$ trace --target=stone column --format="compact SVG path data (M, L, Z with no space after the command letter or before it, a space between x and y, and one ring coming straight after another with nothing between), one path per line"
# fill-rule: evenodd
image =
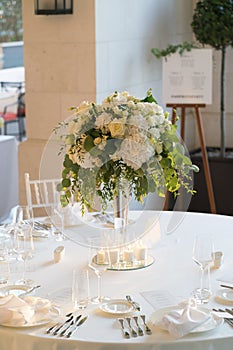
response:
M24 173L29 171L31 179L39 179L40 163L44 148L55 126L71 114L67 107L79 104L83 100L95 101L96 93L95 50L95 0L84 0L74 1L74 10L72 15L54 15L46 16L34 14L34 1L22 0L23 10L24 54L26 89L26 120L27 140L19 144L19 193L20 203L25 203L25 196ZM56 170L56 160L54 164L48 161L47 168L49 178L57 177ZM56 153L51 158L56 159Z

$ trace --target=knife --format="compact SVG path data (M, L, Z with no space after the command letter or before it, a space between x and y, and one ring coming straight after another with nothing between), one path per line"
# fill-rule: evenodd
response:
M73 335L78 328L80 326L87 320L88 316L86 316L80 320L75 326L74 329L67 334L66 337L69 338Z
M27 290L18 295L21 296L19 297L25 296L31 293L38 288L42 287L40 285L36 285L34 286L33 286Z
M73 315L63 323L57 328L52 332L49 332L53 335L57 335L60 330L65 326L66 326L66 325L71 323L73 319Z
M140 305L136 302L132 300L132 298L128 295L126 295L126 298L128 302L132 304L132 305L136 310L140 311L141 309Z
M233 286L231 286L222 284L219 286L226 288L233 289Z
M228 309L224 310L231 315L233 315L233 310Z
M77 316L74 322L74 318L72 321L60 334L61 337L65 335L65 333L69 330L67 329L72 328L73 325L77 324L77 323L82 316L81 314Z

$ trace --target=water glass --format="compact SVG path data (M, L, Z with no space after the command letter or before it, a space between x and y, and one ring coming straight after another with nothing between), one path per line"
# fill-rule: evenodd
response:
M74 309L82 309L86 308L90 300L90 294L89 277L89 273L88 269L82 269L78 270L74 269L73 271L72 282L72 300L74 307Z
M10 269L8 257L7 251L6 250L6 255L3 260L0 261L0 287L3 284L7 284L9 280L10 276Z
M64 215L62 211L58 206L51 208L51 215L50 217L52 225L52 234L54 237L56 241L62 241L64 238Z
M33 257L34 247L32 233L32 227L27 223L25 223L20 225L15 231L14 236L14 251L17 255L17 259L24 262L24 267L22 279L21 279L16 283L23 284L30 284L34 283L34 281L30 279L26 279L25 276L27 268L28 261Z
M5 261L6 257L10 253L11 245L11 236L8 234L1 230L0 231L0 261Z

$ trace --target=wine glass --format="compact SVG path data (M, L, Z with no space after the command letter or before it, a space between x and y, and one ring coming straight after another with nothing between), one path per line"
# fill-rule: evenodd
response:
M65 239L64 232L64 211L62 207L58 205L51 207L51 213L50 218L52 225L52 235L53 235L55 240L58 241L62 241Z
M197 303L208 303L211 296L210 277L210 266L213 260L213 243L211 237L204 235L198 235L195 239L193 247L193 251L192 256L194 262L199 266L201 270L201 274L200 287L196 289L192 292L192 296L193 296Z
M103 274L107 269L110 265L109 255L109 251L107 247L105 247L105 246L101 238L102 237L97 237L89 239L89 259L88 266L93 270L97 277L97 296L93 297L91 300L92 302L97 304L110 299L110 298L102 295L102 276Z
M33 281L25 278L28 260L32 258L34 249L33 238L32 233L34 225L33 215L32 210L30 210L28 206L17 206L13 220L14 226L14 247L13 249L17 256L17 260L23 261L24 265L23 274L22 278L16 283L23 284L32 284Z

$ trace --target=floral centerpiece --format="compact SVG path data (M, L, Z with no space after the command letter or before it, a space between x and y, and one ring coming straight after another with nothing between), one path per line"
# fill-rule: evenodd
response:
M83 102L77 107L71 108L74 113L70 119L58 125L55 131L59 130L63 141L61 152L65 150L61 183L58 186L58 190L62 191L60 197L62 206L66 206L69 202L71 197L81 202L83 214L86 207L92 209L94 199L97 195L101 200L103 212L107 207L108 203L118 196L124 187L122 184L126 181L128 185L129 194L138 201L142 202L144 197L151 192L155 192L160 196L165 196L166 191L176 194L180 187L184 187L189 192L193 194L195 192L192 187L192 171L197 169L186 155L184 149L176 132L177 127L168 120L169 114L159 106L149 90L146 98L142 100L131 95L127 92L116 92L109 96L100 104Z

